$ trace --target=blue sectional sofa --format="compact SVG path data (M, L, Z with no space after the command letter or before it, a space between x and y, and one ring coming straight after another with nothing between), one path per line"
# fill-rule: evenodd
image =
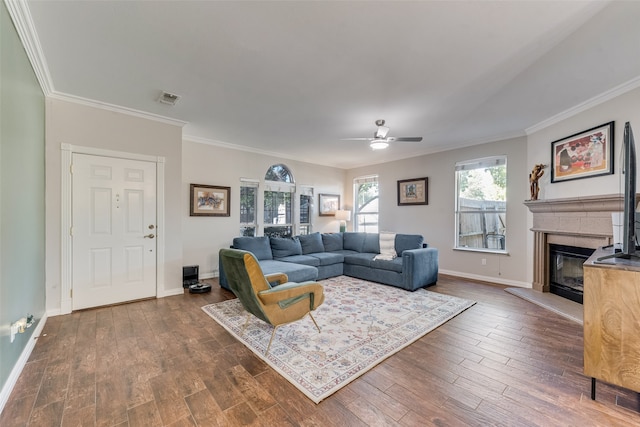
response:
M232 248L250 251L256 256L265 275L276 273L286 273L290 281L299 282L324 279L341 275L345 275L394 286L412 291L436 283L438 274L438 251L423 244L423 237L419 235L396 234L394 247L397 257L391 260L374 259L380 252L380 238L378 233L345 232L335 233L301 235L293 238L243 237L234 238ZM222 288L229 289L221 262L220 267L219 281Z

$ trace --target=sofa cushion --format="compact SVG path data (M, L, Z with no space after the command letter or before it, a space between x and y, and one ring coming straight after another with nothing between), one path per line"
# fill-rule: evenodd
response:
M396 258L392 260L372 260L370 265L372 268L392 271L402 273L403 263L402 258Z
M380 253L379 233L365 233L365 236L363 245L362 252L371 253Z
M345 232L343 235L343 249L356 251L357 252L363 252L364 241L365 237L365 233L353 232Z
M318 270L316 267L274 260L266 260L259 263L264 275L268 275L276 273L286 273L290 282L301 282L315 280L318 276Z
M319 265L323 266L335 264L344 262L344 257L341 253L333 252L319 252L308 255L317 258L319 261Z
M322 237L319 232L306 235L299 235L298 238L301 244L302 250L303 255L314 253L323 252L325 250Z
M351 254L347 254L344 256L345 264L359 265L361 266L370 267L373 259L376 254L372 253L355 253Z
M281 258L275 258L280 261L299 264L312 266L316 267L320 265L319 259L313 256L309 255L294 255Z
M269 237L237 237L233 239L233 248L248 251L254 254L255 257L259 260L272 260L273 258L272 252L269 240Z
M398 257L402 257L402 254L405 250L418 249L422 248L422 245L424 240L423 236L419 235L400 234L396 234L395 247L396 252Z
M322 233L322 239L324 247L324 250L328 252L333 251L338 251L343 249L343 237L342 233Z
M273 258L282 258L294 255L302 255L302 249L301 244L298 238L286 238L270 237L270 244L273 256Z

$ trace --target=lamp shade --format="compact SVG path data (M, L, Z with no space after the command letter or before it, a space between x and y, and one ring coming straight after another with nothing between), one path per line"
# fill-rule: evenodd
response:
M351 211L349 210L336 210L335 214L335 218L339 220L350 221L351 215Z

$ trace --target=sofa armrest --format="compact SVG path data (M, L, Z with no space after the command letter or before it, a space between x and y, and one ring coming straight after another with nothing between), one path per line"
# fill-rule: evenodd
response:
M420 249L405 250L402 255L403 261L403 287L412 291L422 287L436 283L438 275L438 250L435 248L424 248Z

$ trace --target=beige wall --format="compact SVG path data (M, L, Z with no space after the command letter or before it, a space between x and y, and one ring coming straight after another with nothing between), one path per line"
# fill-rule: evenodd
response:
M618 193L620 189L620 157L624 125L626 121L630 121L637 137L640 138L640 111L638 107L640 100L640 89L635 89L606 102L529 135L527 151L529 164L542 163L549 165L551 156L551 142L585 130L615 120L614 160L615 174L605 176L555 183L550 183L550 174L548 168L540 181L540 199L553 199L565 197L586 196Z
M526 241L528 230L526 222L526 209L522 202L528 198L528 178L526 156L526 138L522 137L459 149L393 162L350 170L347 175L346 188L350 204L352 204L352 182L355 177L374 174L378 174L380 183L380 230L422 234L429 245L439 250L439 264L441 272L517 286L531 286L525 274L526 256ZM455 197L455 181L454 166L457 161L486 157L496 155L507 155L507 177L508 181L507 200L507 245L508 255L453 250L455 233L454 213ZM397 180L429 177L429 204L418 206L397 206ZM487 260L486 265L482 265L482 258Z
M182 227L180 202L182 198L182 155L181 146L182 130L179 126L52 98L48 98L46 104L46 179L47 183L46 204L46 296L47 312L54 313L60 309L61 296L60 289L61 259L60 255L61 241L61 143L132 153L165 157L165 257L164 274L165 282L163 288L158 290L160 296L182 290Z
M543 163L549 165L551 156L551 142L585 130L615 120L614 159L614 174L604 176L554 183L550 183L550 174L548 168L540 181L540 199L553 199L573 197L618 194L623 191L622 182L620 173L623 132L625 122L630 121L637 140L640 140L640 89L635 89L529 135L527 145L528 166L532 167L535 163ZM529 259L533 259L533 235L529 232L527 246ZM533 266L531 261L527 266L527 276L529 280L533 280ZM531 214L528 214L528 225L531 226L533 219Z
M47 99L47 146L46 150L47 204L47 311L60 308L60 147L62 143L166 157L166 214L167 238L165 291L179 291L182 265L199 264L202 277L216 276L218 268L217 251L227 246L239 232L239 194L240 178L262 179L271 164L284 163L290 168L298 184L315 186L315 203L319 193L341 194L343 207L351 209L353 204L352 185L354 177L373 174L380 175L380 230L422 234L430 245L439 249L441 272L516 286L530 286L532 275L531 217L522 202L529 198L528 174L534 163L549 163L551 141L611 120L616 120L615 159L618 164L624 122L640 123L640 112L632 107L640 101L640 88L525 137L495 142L346 171L277 157L181 140L181 127L55 99ZM508 155L508 255L460 251L454 251L454 164L458 161L503 154ZM189 217L189 187L190 183L231 186L231 217ZM619 191L619 174L550 185L548 170L541 180L541 199L615 193ZM397 180L429 176L429 205L397 207ZM332 218L320 217L314 212L314 231L326 232L337 231L338 223Z
M182 195L180 210L182 218L183 256L185 265L199 264L201 277L211 277L218 274L218 249L229 247L234 237L239 235L239 201L240 177L260 180L260 188L264 190L264 175L272 164L284 163L292 171L296 184L314 186L314 199L316 207L319 193L342 194L345 170L327 167L260 154L187 141L183 141L183 160ZM191 183L231 187L230 217L189 217L189 193ZM338 221L330 217L319 217L316 210L313 215L313 231L326 232L338 232ZM258 199L258 215L262 215L261 198Z

